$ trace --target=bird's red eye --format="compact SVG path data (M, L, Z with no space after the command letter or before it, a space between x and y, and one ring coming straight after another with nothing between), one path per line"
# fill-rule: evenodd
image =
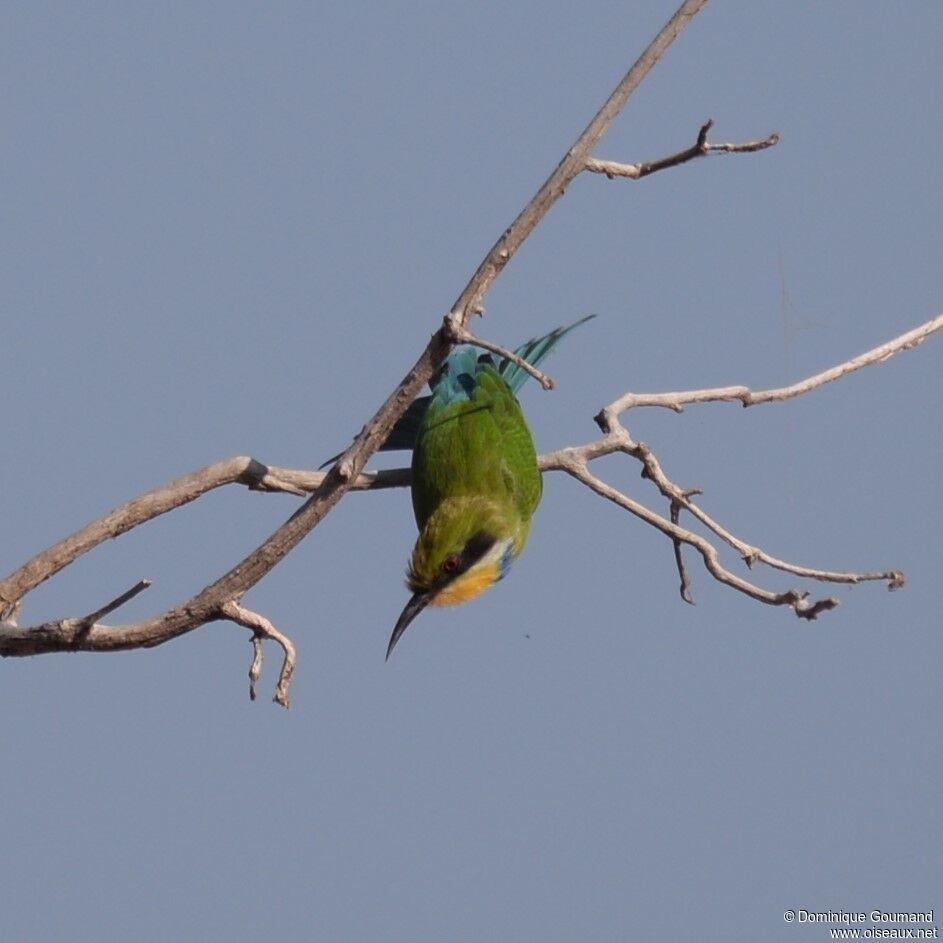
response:
M443 560L442 568L443 572L450 574L455 572L459 569L461 562L460 556L456 554L451 554Z

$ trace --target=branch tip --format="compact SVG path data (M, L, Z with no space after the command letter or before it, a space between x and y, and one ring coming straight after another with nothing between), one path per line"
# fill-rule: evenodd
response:
M797 600L793 607L797 615L801 618L811 621L815 620L820 612L828 611L839 607L839 600L834 598L825 598L808 605L805 600L809 593L803 593L800 600Z
M152 585L152 581L146 578L141 580L129 589L96 611L85 616L78 620L79 631L86 631L102 618L128 602Z
M699 147L703 149L706 145L708 133L714 125L714 118L710 118L701 126L697 139L697 143Z
M250 700L255 701L257 696L256 687L257 683L261 676L263 661L263 653L262 636L256 632L252 637L251 642L253 649L253 657L248 674L250 684L249 691Z
M263 659L262 640L267 638L273 641L281 647L284 656L273 700L287 709L289 705L289 690L297 659L294 645L290 638L279 630L265 617L240 605L236 600L232 599L222 604L219 610L219 615L252 631L253 656L249 671L250 688L249 693L251 701L256 699L256 685L261 675Z

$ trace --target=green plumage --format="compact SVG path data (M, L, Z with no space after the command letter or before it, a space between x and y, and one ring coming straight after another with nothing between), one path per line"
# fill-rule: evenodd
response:
M476 365L475 383L468 397L451 401L445 396L434 396L423 422L413 454L412 469L413 478L412 497L417 524L421 532L434 510L446 497L486 495L517 520L507 520L508 531L516 530L522 520L529 520L541 498L542 486L533 440L518 402L504 380L492 365L485 363Z

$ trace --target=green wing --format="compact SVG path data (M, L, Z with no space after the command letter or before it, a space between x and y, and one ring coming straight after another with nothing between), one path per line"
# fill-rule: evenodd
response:
M542 483L532 437L520 407L507 384L493 366L486 363L478 365L474 385L465 398L446 401L434 398L424 418L413 454L413 507L420 530L441 501L450 496L479 495L491 498L525 521L530 519L541 497Z

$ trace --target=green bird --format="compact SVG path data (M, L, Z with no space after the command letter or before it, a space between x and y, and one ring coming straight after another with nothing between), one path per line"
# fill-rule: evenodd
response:
M413 592L391 634L386 659L410 623L426 606L454 605L470 600L506 576L513 561L523 550L543 489L532 436L515 395L530 375L520 366L462 346L452 351L430 384L433 394L416 400L392 432L383 449L412 448L412 502L419 534L407 569L407 587ZM536 367L571 330L590 319L592 315L526 343L514 352Z

